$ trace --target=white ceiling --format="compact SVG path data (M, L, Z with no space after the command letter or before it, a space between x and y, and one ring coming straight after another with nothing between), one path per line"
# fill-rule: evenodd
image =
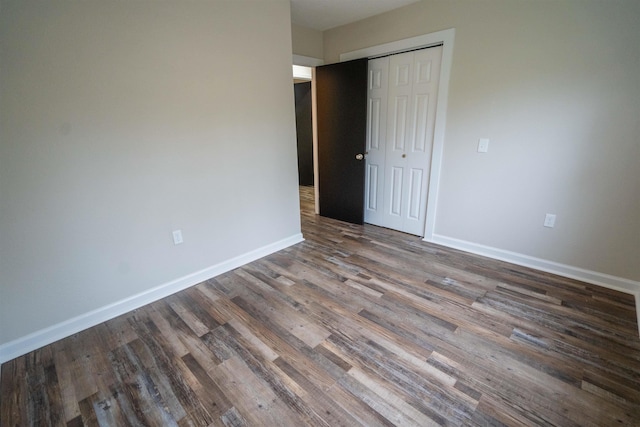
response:
M291 0L291 8L292 22L297 25L322 31L353 22L413 3L420 0Z

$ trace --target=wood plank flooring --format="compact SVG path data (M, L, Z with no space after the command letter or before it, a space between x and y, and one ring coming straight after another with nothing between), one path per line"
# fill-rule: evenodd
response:
M144 307L3 364L0 391L0 426L392 426L503 426L640 426L640 343L633 297L592 285L428 244L416 237L368 225L354 226L314 215L312 189L302 187L301 192L303 231L306 241Z

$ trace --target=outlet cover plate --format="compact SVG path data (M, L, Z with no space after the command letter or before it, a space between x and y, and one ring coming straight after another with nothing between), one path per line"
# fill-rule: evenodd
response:
M477 151L480 153L486 153L488 152L489 144L490 140L487 138L482 138L478 140L478 146Z
M556 216L555 214L546 214L543 226L550 228L552 228L555 226Z

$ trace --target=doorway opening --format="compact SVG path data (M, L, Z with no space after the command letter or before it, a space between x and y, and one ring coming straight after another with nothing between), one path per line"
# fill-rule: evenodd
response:
M314 76L315 74L315 67L323 65L324 61L321 59L294 54L292 67L294 83L294 91L296 83L301 83L310 82L311 86L311 112L312 152L313 185L314 197L315 213L319 214L319 205L317 179L318 175L317 148L317 133L316 125L317 121L316 114L316 97Z

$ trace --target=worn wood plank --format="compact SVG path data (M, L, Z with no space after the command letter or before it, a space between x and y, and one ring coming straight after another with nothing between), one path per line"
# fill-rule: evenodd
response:
M53 362L56 368L61 397L61 403L66 422L70 422L75 419L81 418L80 409L78 403L79 400L76 396L73 384L73 378L71 372L69 355L67 350L70 340L66 339L55 342L51 346L54 360ZM4 373L4 364L3 371Z
M198 381L200 385L195 391L206 404L206 408L212 416L214 425L222 425L222 416L234 406L218 385L192 355L188 354L181 358Z
M130 416L129 421L134 423L157 425L177 425L175 419L168 410L167 406L150 371L145 368L133 346L136 341L113 350L109 355L115 372L121 386L119 395L118 402L127 407L125 413Z
M212 422L212 418L207 408L193 390L192 385L197 383L197 381L181 359L182 355L176 355L171 344L163 335L151 319L141 314L132 319L131 324L136 331L140 339L154 356L156 365L160 371L166 378L170 388L184 409L197 425L207 425Z
M2 392L0 395L0 420L3 424L10 425L19 425L29 420L27 412L28 403L30 399L25 379L26 371L26 357L20 357L7 362L2 365L1 379Z
M235 355L221 363L211 374L214 379L227 394L232 401L237 402L236 407L238 411L252 425L304 425L302 419L294 412L288 409L278 397L276 393L254 375L244 362Z
M358 421L347 411L340 405L326 394L323 390L319 389L313 382L300 373L283 359L279 358L274 363L304 391L299 395L306 406L310 408L325 425L330 426L343 426L345 427L358 425Z

